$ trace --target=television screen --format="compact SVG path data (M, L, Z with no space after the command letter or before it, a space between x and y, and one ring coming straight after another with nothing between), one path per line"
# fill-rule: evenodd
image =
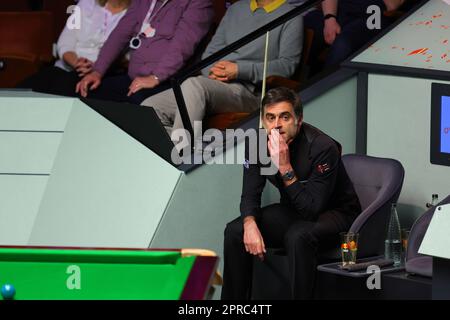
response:
M441 103L441 152L450 154L450 96L442 96Z
M432 164L445 165L450 166L450 85L434 83L432 85L431 114L431 140L430 160Z

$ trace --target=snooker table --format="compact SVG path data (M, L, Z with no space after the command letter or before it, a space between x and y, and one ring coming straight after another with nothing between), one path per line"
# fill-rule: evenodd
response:
M211 251L194 249L132 249L86 248L38 247L6 247L0 246L0 286L2 290L9 285L13 286L15 292L12 299L23 300L178 300L195 300L207 298L208 293L217 274L218 257ZM0 294L0 300L5 298Z

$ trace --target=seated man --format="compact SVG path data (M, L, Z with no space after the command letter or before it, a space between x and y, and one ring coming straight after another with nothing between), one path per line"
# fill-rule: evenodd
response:
M250 112L260 107L260 101L255 92L256 85L263 81L263 72L265 45L265 37L261 37L256 40L236 50L222 60L203 71L203 75L192 77L185 81L181 87L192 125L194 128L194 121L201 121L206 114L212 114L224 112ZM209 56L293 9L285 0L241 0L229 7L214 36L203 54L203 59ZM298 16L270 32L267 75L278 75L286 77L292 76L300 60L303 34L302 17ZM142 105L154 107L164 125L170 133L174 129L182 129L183 126L173 91L170 89L146 99Z
M315 10L309 13L305 17L305 27L313 29L315 34L313 44L311 50L311 56L315 56L327 45L331 46L330 50L325 63L326 66L336 65L342 62L366 43L392 22L393 20L383 15L383 12L388 11L396 10L403 4L405 0L324 0L322 3L322 10ZM367 26L367 21L371 14L367 14L367 8L372 5L377 5L380 9L381 14L380 19L381 29L369 29Z
M133 0L127 12L103 46L93 67L93 71L87 75L77 84L76 91L84 97L88 95L88 90L93 90L89 96L93 98L117 101L127 101L139 104L152 93L152 89L179 71L193 54L197 46L208 31L213 19L213 9L211 0L179 0L175 1L163 0ZM131 49L130 61L127 75L102 78L120 53L127 48Z
M312 297L318 250L337 248L339 244L339 233L347 231L361 210L360 204L352 184L341 161L340 146L337 142L316 128L303 122L302 107L299 97L294 91L286 88L278 88L268 91L262 102L262 120L268 135L267 147L272 160L278 169L277 174L272 176L261 175L261 164L244 165L243 189L240 206L241 216L228 224L225 229L224 248L224 266L222 299L248 299L252 276L252 255L263 258L267 247L284 247L287 253L293 299L307 299ZM267 179L278 188L281 196L280 202L260 209L261 195Z

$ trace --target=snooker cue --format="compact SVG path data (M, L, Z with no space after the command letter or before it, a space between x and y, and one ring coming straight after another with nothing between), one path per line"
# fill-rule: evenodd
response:
M266 34L265 51L264 59L263 74L262 90L261 97L260 115L259 120L259 127L261 130L262 126L262 113L261 115L262 109L262 100L264 99L266 91L266 83L267 71L268 57L269 37L269 30Z

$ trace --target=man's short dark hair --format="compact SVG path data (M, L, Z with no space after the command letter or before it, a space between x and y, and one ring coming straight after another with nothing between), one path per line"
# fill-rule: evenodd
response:
M299 96L294 90L284 87L274 88L269 90L266 94L262 101L262 116L264 115L266 107L282 102L286 102L290 103L293 107L294 112L297 118L300 118L303 114L303 107Z

